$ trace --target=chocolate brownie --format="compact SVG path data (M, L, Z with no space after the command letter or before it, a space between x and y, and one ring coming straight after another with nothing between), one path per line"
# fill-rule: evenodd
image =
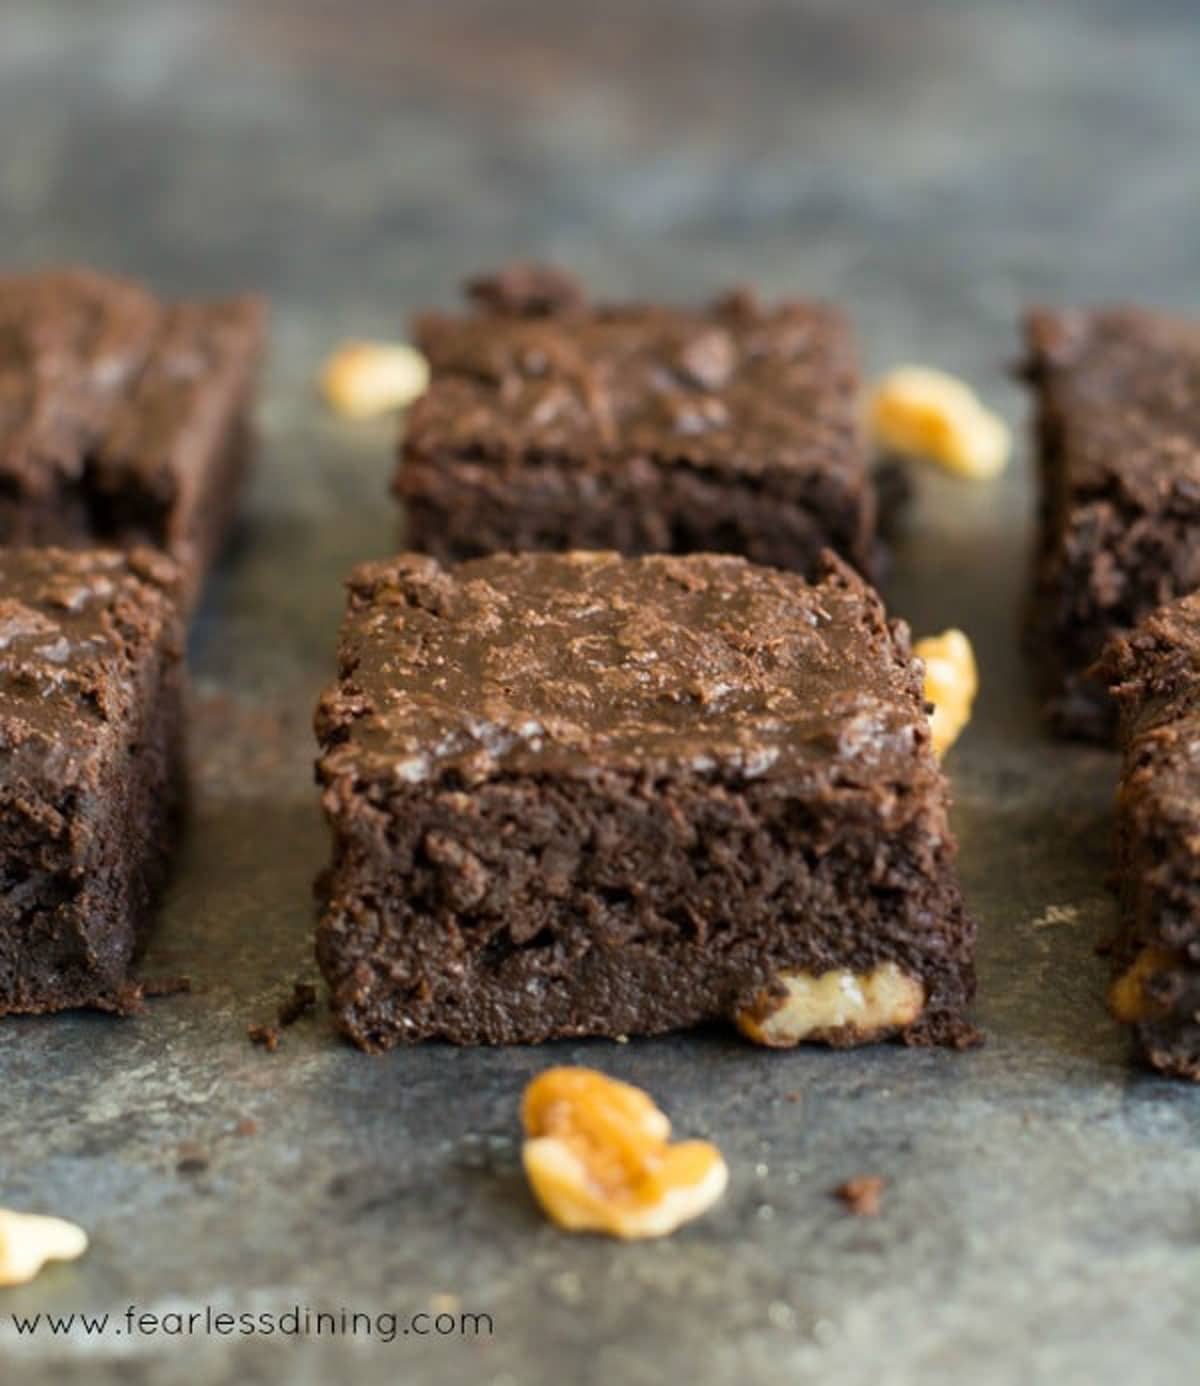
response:
M1040 526L1029 625L1030 642L1040 665L1052 725L1059 733L1110 742L1116 731L1116 713L1105 686L1088 672L1110 637L1133 626L1158 604L1200 587L1200 325L1136 308L1108 308L1091 311L1034 310L1026 317L1027 375L1034 387L1041 476Z
M0 554L0 1014L50 1011L79 1006L126 1010L138 997L128 969L148 929L155 892L162 880L172 842L180 780L182 649L175 565L158 551L79 551L10 548Z
M257 299L163 304L136 283L79 268L0 277L0 544L58 544L73 547L149 544L165 549L182 565L187 598L196 594L226 532L251 450L250 407L264 332L264 311Z
M1100 670L1111 682L1120 710L1123 768L1117 803L1117 878L1122 910L1121 932L1115 955L1118 978L1111 997L1117 1016L1133 1025L1142 1052L1156 1069L1200 1080L1200 794L1200 595L1191 595L1154 612L1130 634L1119 636L1107 647Z
M740 290L699 311L650 305L590 306L577 282L556 271L527 266L469 284L474 311L462 316L431 314L418 319L414 333L432 368L432 386L409 412L394 489L407 506L409 547L452 561L508 550L612 548L626 553L720 551L809 573L828 546L866 573L871 571L875 552L876 507L857 417L858 372L848 324L832 306L793 302L767 307Z
M342 1030L369 1051L432 1036L463 1043L534 1042L560 1036L647 1034L729 1017L767 1044L811 1038L842 1045L896 1034L910 1043L967 1041L963 1010L972 992L973 931L956 881L945 782L932 755L920 665L911 655L906 627L888 622L878 597L851 569L827 553L813 582L731 556L641 557L575 552L498 555L447 568L428 556L404 555L355 570L339 648L339 679L320 701L318 778L333 839L333 866L325 877L317 953Z

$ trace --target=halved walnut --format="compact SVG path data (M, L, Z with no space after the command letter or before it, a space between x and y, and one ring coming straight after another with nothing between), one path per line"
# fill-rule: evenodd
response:
M528 1085L522 1104L522 1118L527 1138L523 1150L524 1165L534 1193L551 1219L566 1230L603 1232L626 1240L666 1235L708 1209L723 1194L729 1173L718 1149L704 1141L669 1143L670 1123L645 1092L590 1069L563 1067L547 1070Z
M923 1011L925 996L923 984L892 962L883 962L864 975L845 970L832 970L817 976L801 971L781 972L776 985L761 992L752 1005L735 1016L739 1029L753 1041L771 1047L790 1047L812 1038L827 1040L837 1038L866 1042L913 1023Z

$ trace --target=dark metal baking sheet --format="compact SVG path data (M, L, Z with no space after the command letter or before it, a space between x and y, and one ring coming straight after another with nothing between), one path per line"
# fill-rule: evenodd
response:
M1040 734L1014 640L1030 508L1025 455L999 485L973 487L924 471L887 596L921 633L959 623L976 640L984 682L977 717L950 761L965 883L982 924L979 1020L989 1044L973 1053L760 1053L727 1034L489 1053L428 1047L371 1060L338 1043L322 1014L291 1028L273 1056L245 1039L310 965L310 881L326 850L311 783L310 707L329 670L344 571L398 541L386 487L392 428L332 421L309 389L322 354L341 335L397 335L411 307L449 300L460 274L515 253L543 253L576 265L604 290L690 298L738 278L844 300L854 311L873 367L915 358L961 371L1017 423L1021 404L1005 373L1024 300L1121 297L1194 305L1200 292L1196 210L1200 21L1186 3L813 3L613 0L601 7L530 1L185 3L172 0L4 0L0 5L0 248L7 263L85 260L144 275L166 291L264 287L275 301L275 356L261 411L265 451L240 530L195 630L194 817L148 969L192 974L197 988L128 1022L90 1016L0 1023L0 1203L75 1216L94 1235L90 1255L0 1299L0 1379L7 1383L444 1382L818 1381L823 1384L1194 1381L1200 1260L1200 1092L1138 1073L1102 1007L1111 903L1103 885L1115 764L1110 754L1049 744ZM649 1087L685 1133L719 1141L733 1169L731 1192L714 1214L661 1244L626 1246L560 1235L533 1210L519 1171L514 1109L525 1078L555 1060L592 1063ZM147 1314L285 1313L291 1306L409 1316L436 1308L492 1315L493 1333L318 1336L118 1333L129 1305ZM858 1172L887 1176L883 1216L850 1218L828 1191ZM107 1334L17 1334L12 1314L115 1314Z

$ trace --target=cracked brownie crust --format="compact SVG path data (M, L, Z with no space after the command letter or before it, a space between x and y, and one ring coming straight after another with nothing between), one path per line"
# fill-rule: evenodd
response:
M1035 310L1026 318L1027 376L1034 388L1041 482L1038 545L1028 627L1031 647L1039 665L1051 725L1062 734L1109 742L1116 733L1116 710L1103 682L1089 673L1109 637L1129 629L1160 604L1200 586L1200 325L1134 308L1089 310Z
M0 549L0 937L0 1013L53 1011L83 1005L122 1010L136 1004L139 989L129 979L129 967L148 930L154 898L164 874L173 838L181 775L182 639L178 614L176 566L156 551L80 551Z
M612 553L500 555L451 567L411 554L356 570L339 647L339 679L318 705L319 780L333 837L333 865L324 878L318 954L342 1030L368 1050L433 1036L466 1043L657 1032L735 1015L777 989L783 971L867 973L887 961L920 981L923 1010L899 1031L907 1041L959 1042L969 1033L961 1014L972 990L973 933L954 874L944 781L931 753L919 670L904 627L887 623L879 600L850 569L827 555L815 584L729 556L622 558ZM841 1044L861 1038L850 1024L822 1037Z
M747 291L733 293L696 311L642 304L592 306L575 280L546 268L524 267L471 283L474 311L461 316L426 314L416 325L416 339L432 365L432 386L409 412L394 489L407 508L409 545L449 561L509 550L604 548L630 553L721 551L809 573L828 546L866 573L874 562L876 513L857 416L857 366L847 323L837 309L807 302L763 306Z

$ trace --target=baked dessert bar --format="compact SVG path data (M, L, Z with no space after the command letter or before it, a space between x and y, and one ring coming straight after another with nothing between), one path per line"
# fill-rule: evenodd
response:
M415 338L431 363L432 386L408 413L394 490L407 507L409 547L452 561L507 550L615 549L627 553L717 551L809 573L827 546L868 574L875 560L876 506L858 420L858 373L849 326L838 309L811 303L762 304L744 290L697 310L643 304L591 306L577 282L550 269L526 267L476 281L469 287L474 310L460 316L428 314L416 323Z
M1104 684L1089 672L1111 636L1129 629L1161 603L1200 587L1200 324L1134 307L1091 310L1034 310L1026 318L1027 373L1035 394L1041 492L1034 586L1029 619L1030 640L1040 668L1051 726L1061 734L1111 742L1116 732L1116 712Z
M496 555L451 566L413 554L359 567L351 577L335 682L318 704L319 780L333 840L333 863L323 882L317 953L342 1030L368 1051L435 1036L460 1043L535 1042L555 1037L663 1032L709 1020L735 1019L752 1038L780 1046L809 1038L843 1046L895 1035L911 1043L966 1043L974 932L956 881L945 781L933 757L919 661L912 659L906 627L888 622L878 597L847 565L826 554L813 581L726 555L623 557L609 551Z
M1200 1080L1200 595L1191 595L1152 613L1133 633L1117 637L1106 650L1100 671L1111 681L1120 712L1123 765L1117 801L1117 880L1121 905L1121 930L1115 954L1117 977L1110 997L1115 1015L1133 1026L1140 1050L1152 1066L1166 1073Z
M225 535L251 451L250 409L264 334L264 310L258 299L165 303L130 281L79 268L0 276L0 545L58 544L72 547L154 545L167 551L182 566L185 600L194 599Z
M182 641L174 564L157 551L69 551L52 548L0 550L0 1014L54 1011L82 1005L122 1011L136 1004L140 993L128 970L150 927L155 894L164 877L174 836L181 772Z

